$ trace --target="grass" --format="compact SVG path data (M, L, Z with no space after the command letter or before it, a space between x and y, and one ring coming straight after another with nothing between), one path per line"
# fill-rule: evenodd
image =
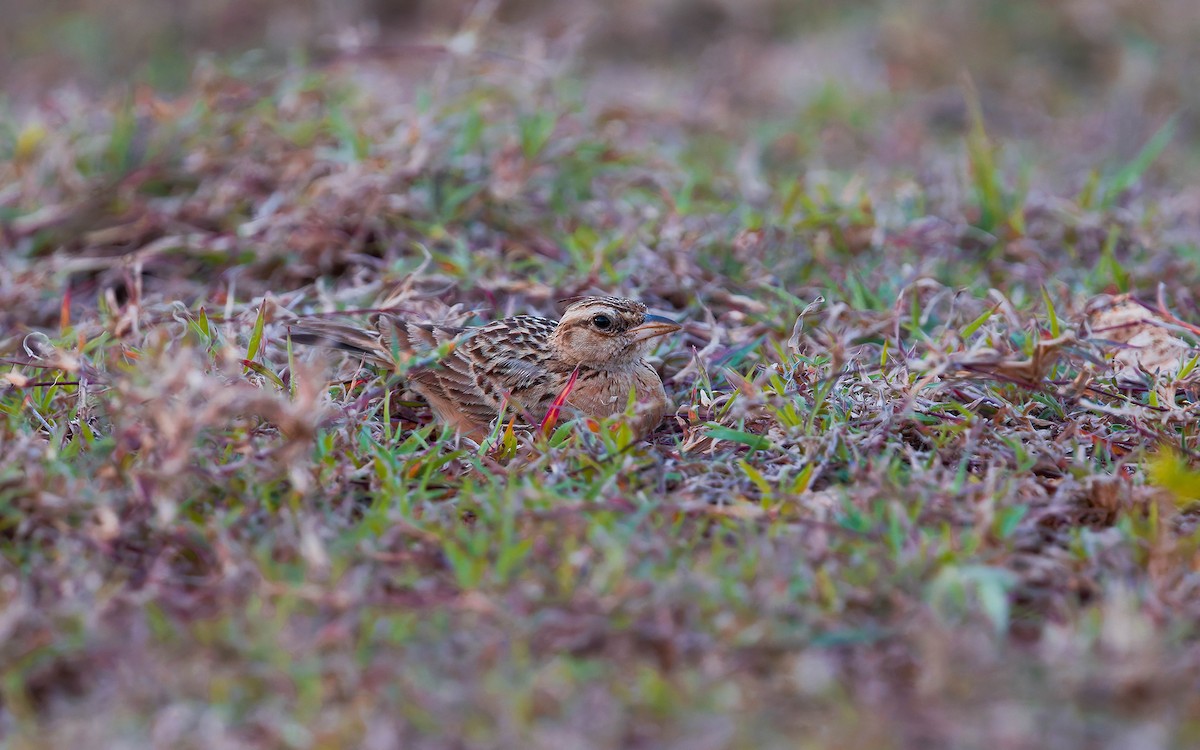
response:
M1108 110L1013 120L1020 101L984 66L954 94L965 117L947 127L939 104L916 104L942 81L911 48L894 51L892 74L931 88L882 92L831 79L801 103L732 88L729 108L645 63L552 49L533 60L527 28L487 26L474 53L421 56L406 73L379 58L206 58L172 94L150 86L60 90L35 104L0 101L0 356L0 745L22 747L1192 747L1200 736L1196 402L1195 191L1194 113L1182 99L1172 119L1147 110L1136 146L1097 157L1061 149L1088 116L1107 123ZM479 448L442 429L394 376L288 343L287 322L300 315L364 316L384 305L417 317L472 322L530 310L553 315L555 300L592 289L632 294L687 323L654 354L678 409L648 441L634 441L619 418L595 431L560 419L541 436L498 430L495 445ZM1096 295L1133 290L1187 350L1179 369L1120 380L1117 335L1095 324ZM657 105L611 98L614 84L669 91ZM949 38L987 32L951 16L929 26ZM720 58L700 61L696 79L720 81ZM868 20L825 19L833 39ZM1065 112L1081 106L1072 91L1055 102ZM615 22L594 35L638 33ZM765 35L764 50L790 43Z

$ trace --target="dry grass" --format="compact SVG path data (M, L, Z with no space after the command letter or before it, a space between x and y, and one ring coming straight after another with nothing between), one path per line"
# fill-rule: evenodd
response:
M973 16L925 2L813 13L778 2L684 4L665 0L589 15L573 5L505 4L498 19L426 8L427 37L382 33L364 48L322 42L311 57L189 57L205 39L201 11L172 59L184 72L174 83L21 88L68 63L5 59L15 85L0 120L0 470L0 744L10 747L957 747L1191 747L1200 741L1200 545L1196 429L1199 212L1194 92L1138 67L1148 54L1172 75L1198 72L1179 35L1200 25L1191 3L1045 3L1035 24L982 1ZM678 410L648 442L562 425L548 440L513 434L481 450L429 424L429 411L382 374L287 343L287 322L300 315L363 314L384 305L416 316L467 321L531 310L553 315L555 300L594 289L638 296L688 323L657 357ZM1142 331L1165 345L1168 372L1140 371L1128 344ZM1096 295L1129 291L1148 303L1113 326ZM30 4L30 24L62 21Z

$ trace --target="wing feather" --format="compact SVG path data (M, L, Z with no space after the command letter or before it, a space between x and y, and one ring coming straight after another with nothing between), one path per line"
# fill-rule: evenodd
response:
M549 369L550 341L556 322L533 316L518 316L471 329L425 323L414 323L384 312L374 319L374 331L318 319L300 321L292 326L293 341L333 347L364 356L374 363L389 368L415 357L429 357L446 344L454 345L440 360L408 369L405 376L411 388L426 398L441 419L478 437L505 408L538 419L557 394L558 374Z

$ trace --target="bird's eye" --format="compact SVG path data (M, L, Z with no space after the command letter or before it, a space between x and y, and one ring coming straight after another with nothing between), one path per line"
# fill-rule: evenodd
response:
M613 323L610 317L603 314L595 316L592 320L592 324L599 330L607 330L611 328Z

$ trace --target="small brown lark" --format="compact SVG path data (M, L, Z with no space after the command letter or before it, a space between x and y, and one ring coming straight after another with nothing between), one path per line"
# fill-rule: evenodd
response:
M630 426L637 436L646 436L659 424L670 406L660 377L644 357L653 339L680 330L680 325L664 317L648 314L642 302L616 297L582 297L569 306L559 321L521 314L478 327L466 328L411 322L391 314L380 314L371 330L314 319L292 323L291 336L295 343L329 346L358 354L372 363L391 368L445 347L448 353L438 361L409 368L404 374L411 388L427 399L437 417L478 442L489 434L490 426L506 407L534 419L541 419L565 391L566 405L587 416L601 418L623 413L633 392L636 409Z

